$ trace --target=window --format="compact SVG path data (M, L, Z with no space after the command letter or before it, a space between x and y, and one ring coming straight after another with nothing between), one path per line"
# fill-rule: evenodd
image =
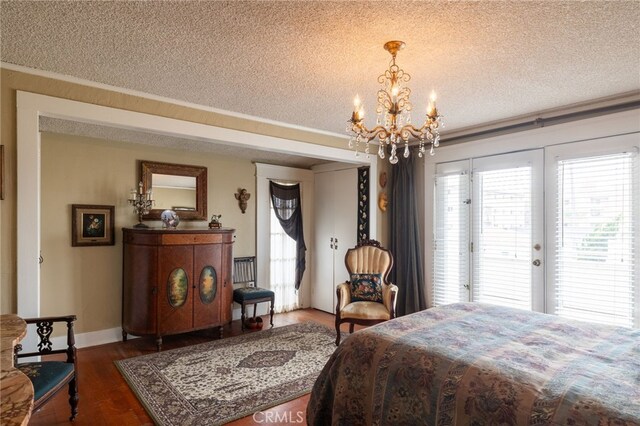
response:
M296 241L287 235L280 223L271 203L270 214L270 287L275 293L274 311L279 312L285 312L298 309L299 305L298 293L295 288L296 247Z
M634 324L635 285L637 270L637 260L634 249L637 245L638 214L633 210L637 200L637 156L633 152L562 160L557 161L557 196L555 229L557 234L555 253L555 313L565 317L630 327Z

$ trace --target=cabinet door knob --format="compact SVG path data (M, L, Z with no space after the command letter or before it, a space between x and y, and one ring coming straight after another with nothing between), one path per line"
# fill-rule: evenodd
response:
M152 292L153 295L156 295L157 293L157 288L155 287L153 287L151 292Z

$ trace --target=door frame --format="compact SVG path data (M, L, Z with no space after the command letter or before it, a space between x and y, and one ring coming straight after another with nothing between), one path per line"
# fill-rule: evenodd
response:
M40 255L41 179L41 139L39 121L40 116L155 133L171 136L194 138L211 143L301 155L322 159L352 163L359 163L363 160L355 159L351 150L320 145L203 124L132 111L32 93L18 90L16 94L17 116L17 209L17 314L26 317L36 317L40 315L40 270L38 260Z

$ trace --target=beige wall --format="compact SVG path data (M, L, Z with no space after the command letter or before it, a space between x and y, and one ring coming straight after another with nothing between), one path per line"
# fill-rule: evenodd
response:
M223 227L236 228L236 241L234 245L234 256L255 255L255 203L250 200L246 213L242 214L233 195L240 188L246 188L251 194L255 194L255 166L248 160L197 153L82 137L46 133L42 135L42 197L41 244L44 261L41 267L41 316L75 313L79 317L75 330L79 333L119 327L121 322L122 227L135 225L137 219L127 201L129 192L139 179L138 160L144 160L206 166L208 170L208 218L213 214L222 214ZM71 204L95 204L115 206L115 246L71 247ZM207 227L207 221L182 221L178 228ZM161 222L149 222L150 225L161 226Z
M3 68L0 72L0 132L1 142L5 147L5 163L6 195L5 200L0 201L0 313L15 313L17 304L16 289L16 240L16 91L19 90L111 107L239 130L260 134L334 147L344 148L344 140L336 137L233 117L197 109L125 94L115 91L106 90L10 70ZM211 203L209 212L224 213L215 211L216 205ZM127 189L132 185L130 180L126 185ZM227 218L226 214L223 218L224 225ZM43 208L43 216L48 213Z

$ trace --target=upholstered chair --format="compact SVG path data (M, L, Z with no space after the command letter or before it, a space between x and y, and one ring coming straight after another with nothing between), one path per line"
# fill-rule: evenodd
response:
M340 344L341 336L340 327L341 323L350 323L349 332L353 333L355 324L368 326L395 318L395 306L398 287L388 281L388 276L393 266L393 257L390 251L380 246L380 242L373 240L360 241L356 247L348 250L345 256L345 265L350 275L349 280L337 286L337 301L335 325L337 334L336 345Z
M28 376L34 386L34 404L33 411L37 410L48 401L59 391L67 387L71 412L70 420L74 420L77 414L79 397L77 384L78 378L75 342L73 324L76 319L76 315L24 319L27 324L36 324L36 329L39 339L37 350L27 353L21 353L22 345L18 344L14 349L15 366ZM67 333L67 347L63 349L54 349L50 337L53 331L54 323L66 323ZM30 357L41 356L41 361L19 363L17 359ZM66 360L60 360L54 356L58 354L66 354ZM54 355L53 360L48 360L50 355Z

